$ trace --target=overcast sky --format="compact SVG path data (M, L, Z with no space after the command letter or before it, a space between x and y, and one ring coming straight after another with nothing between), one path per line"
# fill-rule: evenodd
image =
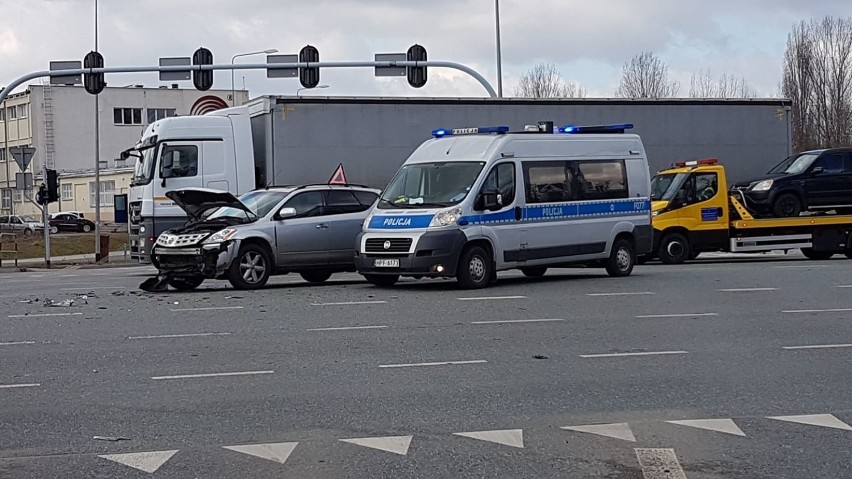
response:
M671 78L681 82L681 95L688 94L690 77L700 69L742 77L762 96L777 95L786 37L793 24L804 19L850 15L850 0L586 0L500 0L504 95L511 96L520 76L538 62L554 63L565 79L585 85L590 97L613 97L622 65L640 51L653 51L669 64ZM372 61L374 53L404 52L415 42L427 47L429 59L463 63L482 73L496 87L495 0L99 0L99 45L107 66L155 65L160 56L189 56L201 45L213 51L215 63L230 63L234 54L276 48L281 53L296 53L306 44L317 46L322 61ZM28 72L46 69L51 60L81 60L94 44L94 0L0 0L0 86ZM430 69L425 88L411 89L403 79L375 79L372 69L322 70L320 83L330 87L309 93L316 95L447 96L485 96L483 88L464 74L449 70ZM245 83L252 97L264 94L293 94L300 86L297 79L266 80L264 71L237 71L237 89ZM155 74L114 74L106 77L110 87L138 83L148 86L160 85ZM214 88L230 89L231 83L229 72L216 73ZM238 58L237 62L263 62L262 56Z

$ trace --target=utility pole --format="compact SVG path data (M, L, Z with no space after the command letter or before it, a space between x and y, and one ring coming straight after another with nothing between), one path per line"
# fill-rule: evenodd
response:
M498 98L503 98L502 87L502 73L501 46L500 29L499 6L499 0L495 0L495 9L496 31L497 68L497 94Z
M96 94L94 100L94 109L95 151L95 249L95 260L97 261L101 256L100 229L101 224L100 205L101 190L99 165L100 165L99 117L99 94ZM98 1L94 0L94 51L98 52Z
M10 177L11 173L10 166L10 154L8 146L8 123L7 100L4 100L2 106L2 115L4 127L4 144L3 148L4 152L6 180L6 189L10 191ZM14 198L11 198L9 215L14 215Z

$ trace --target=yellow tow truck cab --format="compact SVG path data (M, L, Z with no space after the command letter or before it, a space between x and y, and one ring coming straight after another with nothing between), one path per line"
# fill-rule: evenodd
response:
M852 215L817 215L781 218L757 218L746 208L744 198L729 188L724 167L715 158L677 163L671 168L658 172L651 181L652 219L654 234L653 256L642 258L646 260L655 257L667 264L678 264L695 257L702 252L720 251L727 252L756 252L798 249L809 259L827 259L836 254L843 254L852 259Z

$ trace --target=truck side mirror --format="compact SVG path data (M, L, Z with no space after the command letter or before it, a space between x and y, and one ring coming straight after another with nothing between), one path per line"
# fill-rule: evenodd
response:
M291 218L297 216L297 212L295 208L289 207L282 207L279 211L277 217L278 215L278 219L282 219Z

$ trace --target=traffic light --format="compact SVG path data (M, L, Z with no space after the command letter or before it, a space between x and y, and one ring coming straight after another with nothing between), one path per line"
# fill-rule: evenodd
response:
M98 94L102 92L106 85L105 79L103 73L84 73L84 85L87 92L91 94ZM98 52L92 51L84 57L83 68L104 68L104 61L103 56Z
M36 200L37 204L42 205L46 205L47 203L47 190L46 186L42 183L40 186L38 191L36 195Z
M407 78L408 82L412 87L419 88L424 86L427 81L427 66L409 67L406 68L407 72ZM421 45L415 44L408 49L407 54L407 61L427 61L427 53L425 48Z
M194 85L196 89L203 91L209 90L212 86L213 82L213 70L203 70L201 71L193 71L192 73ZM203 47L196 50L193 55L193 65L213 65L213 56L211 51Z
M59 187L57 174L56 170L48 169L47 174L46 195L47 203L55 202L59 200Z
M320 76L318 67L309 67L307 68L299 68L299 76L301 84L305 88L315 88L319 83ZM299 56L299 62L319 62L319 54L317 49L309 44L301 49Z

